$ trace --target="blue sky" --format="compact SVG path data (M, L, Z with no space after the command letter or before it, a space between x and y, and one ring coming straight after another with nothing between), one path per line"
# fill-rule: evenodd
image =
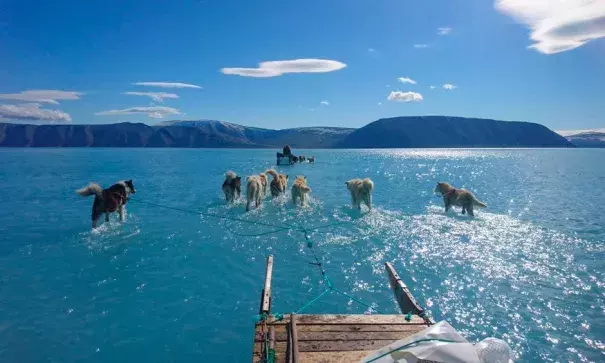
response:
M409 115L444 115L534 121L555 129L576 129L605 127L605 0L554 2L546 0L426 1L379 0L235 1L52 1L4 0L0 6L0 118L18 122L52 123L63 122L99 124L126 121L151 123L176 119L215 119L262 127L281 128L318 125L358 127L382 117ZM260 62L274 62L257 69Z

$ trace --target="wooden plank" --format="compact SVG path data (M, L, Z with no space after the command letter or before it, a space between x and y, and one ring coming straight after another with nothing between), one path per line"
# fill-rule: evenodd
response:
M374 351L390 344L398 340L385 340L363 341L304 341L298 342L298 351L300 355L303 352L321 352L354 351ZM287 347L286 342L281 342L277 341L275 345L275 351L284 357ZM261 354L260 346L255 345L255 354Z
M299 351L299 347L297 327L296 322L297 318L295 314L293 312L290 316L291 341L292 361L294 363L298 363L299 361L299 357L298 355Z
M298 331L298 342L306 341L323 340L323 341L344 340L350 341L359 340L399 340L416 333L424 329L423 326L415 325L415 330L405 331L398 331L392 332L388 331L376 332L306 332ZM288 341L288 333L284 331L275 333L275 341L280 342ZM257 342L262 341L262 333L257 333L255 338Z
M418 324L392 324L382 325L378 324L374 325L370 324L361 325L349 324L337 324L315 325L309 325L305 324L301 325L300 322L297 326L299 334L302 332L381 332L386 331L395 332L418 331L418 329L424 329L426 326ZM275 327L278 334L286 332L286 325L270 325ZM257 327L256 331L260 332L261 328Z
M268 314L270 312L271 294L271 285L273 265L273 255L269 255L267 259L265 280L264 287L262 293L261 299L260 314L264 313Z
M275 328L273 327L269 327L269 350L270 352L275 350L276 337Z
M372 352L370 351L349 351L345 352L300 352L300 359L301 363L343 363L360 362Z
M407 287L403 282L393 267L389 262L385 262L385 269L387 273L389 282L401 311L404 315L409 313L421 315L423 312L423 310L416 301Z
M286 357L286 361L287 363L291 363L293 362L292 349L292 336L290 326L289 324L285 326L286 330L287 342ZM276 330L277 328L281 329L285 327L281 324L280 326L276 326Z
M356 314L333 314L311 315L302 314L297 316L297 325L314 324L314 325L337 324L355 324L359 325L372 324L382 325L393 324L426 324L424 320L416 315L411 316L411 321L406 321L404 315L396 314L391 315L381 314L372 315ZM288 321L275 321L270 318L270 325L281 324L286 324Z

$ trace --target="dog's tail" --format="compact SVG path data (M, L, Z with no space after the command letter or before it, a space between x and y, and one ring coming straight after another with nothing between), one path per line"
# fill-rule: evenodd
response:
M274 169L270 169L266 171L265 172L265 173L270 175L274 178L272 179L276 179L278 178L278 174Z
M487 206L488 205L480 201L473 195L473 203L474 205L482 208L486 208Z
M226 177L226 179L231 180L236 179L237 175L232 171L227 171L225 175Z
M370 192L373 190L374 186L374 184L371 179L367 178L365 178L362 183L362 185L363 189L369 192Z
M98 184L94 183L90 183L89 185L83 188L77 190L76 193L82 196L90 196L94 194L95 195L101 197L102 195L103 190Z

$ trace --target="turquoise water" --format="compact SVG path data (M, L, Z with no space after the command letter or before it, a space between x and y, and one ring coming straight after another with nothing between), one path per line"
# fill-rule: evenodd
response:
M220 191L224 172L229 168L244 176L264 170L274 164L274 150L75 149L1 149L0 158L0 362L249 361L266 255L275 254L273 311L286 313L298 309L324 289L301 233L292 230L260 237L242 237L271 229L130 203L126 223L111 222L92 233L89 228L91 200L78 196L73 191L94 180L106 187L120 179L133 179L139 200L270 223L311 226L341 221L346 223L311 234L334 285L386 312L397 312L383 269L383 262L391 261L422 305L426 306L437 320L445 319L472 341L492 335L509 341L519 361L603 361L605 350L605 190L604 150L425 150L301 151L317 157L317 163L281 168L291 175L305 174L313 191L307 208L294 208L286 199L266 200L261 209L245 214L243 201L227 207ZM489 206L473 219L452 212L444 214L440 199L431 192L440 179L471 190ZM374 210L368 213L351 210L344 180L367 176L375 180ZM309 308L308 312L365 313L368 309L338 295L330 295Z

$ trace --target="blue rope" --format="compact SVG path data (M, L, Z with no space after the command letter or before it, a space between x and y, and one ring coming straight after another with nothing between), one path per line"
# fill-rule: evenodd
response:
M292 229L291 226L282 225L278 225L255 221L246 220L241 218L231 217L224 215L220 215L212 213L201 212L197 211L189 210L181 208L168 206L157 203L149 202L144 201L130 198L129 201L150 205L158 207L182 212L197 215L202 215L207 217L220 219L231 220L251 224L260 225L268 227L277 228Z
M318 300L327 293L331 291L330 289L327 289L324 291L319 295L307 303L302 307L295 312L295 314L299 314L305 309L311 305Z
M230 232L236 235L246 237L257 237L277 233L288 230L302 232L315 261L309 264L317 266L327 286L327 289L296 311L297 314L304 310L317 301L326 294L333 291L352 300L362 306L366 307L371 310L382 314L382 312L361 300L342 291L334 287L333 283L329 278L323 266L323 263L317 255L314 248L314 243L309 234L309 230L319 233L327 233L318 231L321 229L345 224L350 222L346 221L337 222L319 226L308 229L301 224L296 228L292 226L282 225L278 225L256 221L245 220L245 219L210 213L189 210L181 208L167 206L158 203L148 202L130 198L131 201L177 211L214 218L235 221L243 223L265 226L274 228L273 230L254 234L244 234L230 230ZM260 316L260 320L266 320L267 316Z

